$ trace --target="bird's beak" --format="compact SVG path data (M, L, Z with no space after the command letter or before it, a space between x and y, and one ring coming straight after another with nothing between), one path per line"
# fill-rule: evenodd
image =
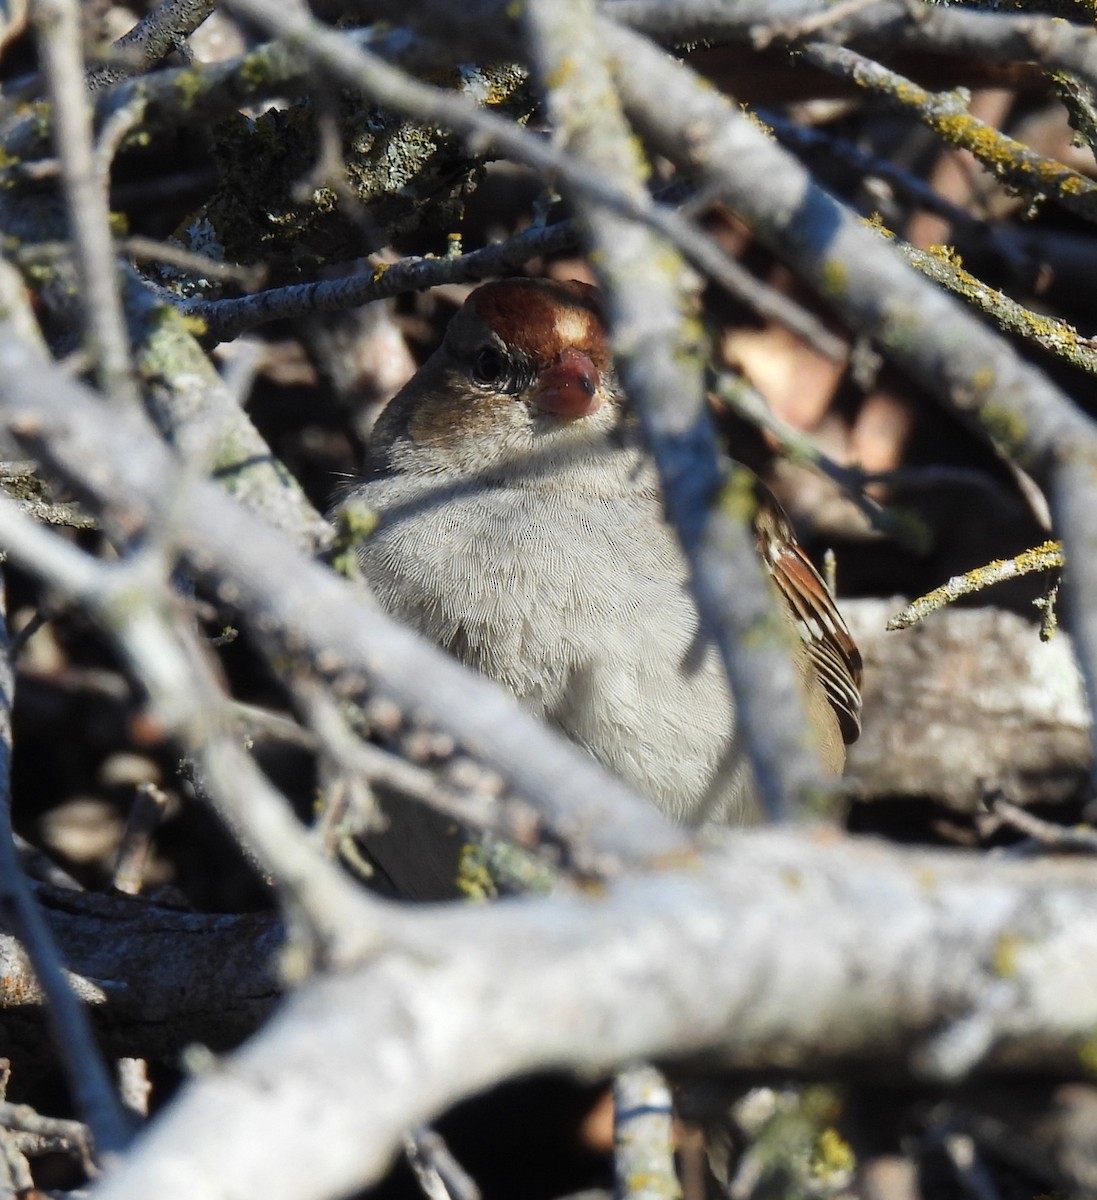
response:
M541 411L568 420L576 420L590 415L599 409L602 402L599 393L600 375L589 357L577 349L567 349L558 360L540 373L534 390L530 398L534 406Z

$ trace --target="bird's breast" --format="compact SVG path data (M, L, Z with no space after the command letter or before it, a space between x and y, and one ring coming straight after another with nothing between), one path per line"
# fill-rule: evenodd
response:
M723 672L712 647L701 639L681 549L663 521L657 497L589 497L500 487L468 489L438 480L389 477L364 484L359 496L379 514L379 525L361 553L364 571L381 604L470 665L508 687L532 712L549 720L674 816L689 817L722 769L730 773L726 796L718 789L713 803L720 812L734 804L745 785L733 756L733 717Z

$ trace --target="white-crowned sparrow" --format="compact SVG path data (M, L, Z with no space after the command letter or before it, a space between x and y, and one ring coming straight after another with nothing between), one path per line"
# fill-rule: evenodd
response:
M517 279L480 286L451 321L442 345L387 407L373 432L366 481L354 490L380 517L362 552L363 569L380 602L457 657L510 689L527 709L550 721L677 820L744 819L751 784L721 663L699 626L683 554L664 518L659 482L616 377L595 289L583 284ZM760 552L788 602L788 614L802 635L801 672L827 764L837 774L859 726L860 656L822 581L797 544L780 509L764 502L756 522Z

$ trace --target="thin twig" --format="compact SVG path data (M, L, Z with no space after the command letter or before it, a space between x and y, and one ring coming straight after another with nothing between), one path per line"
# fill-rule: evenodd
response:
M32 637L47 624L50 619L51 615L46 609L40 607L34 611L31 617L23 627L10 635L7 651L9 658L12 662L16 662Z
M143 97L136 95L112 109L102 125L95 141L93 153L96 172L106 188L113 159L126 137L138 127L144 118L146 107Z
M76 1155L84 1169L93 1174L97 1171L90 1151L90 1131L87 1125L74 1120L44 1116L28 1105L16 1104L6 1101L0 1101L0 1125L13 1132L25 1133L52 1140Z
M481 1192L476 1183L455 1158L442 1137L433 1128L419 1127L405 1137L405 1152L422 1190L429 1200L480 1200Z
M1066 562L1061 543L1057 541L1048 541L1009 560L996 560L950 579L944 584L914 601L888 621L886 628L893 631L907 628L963 596L972 594L989 586L1035 572L1062 569Z
M673 1108L669 1086L663 1074L652 1066L634 1065L618 1073L613 1082L615 1200L679 1200L682 1194L674 1160Z
M1012 828L1025 835L1043 848L1077 850L1089 853L1097 853L1097 830L1087 825L1064 826L1038 817L999 794L988 797L987 804L991 812Z
M987 247L1017 270L1032 270L1033 258L1030 252L1014 244L1009 232L974 217L965 209L942 196L911 171L893 162L867 152L854 142L819 128L800 125L780 114L767 109L759 109L759 116L774 132L781 143L819 161L837 156L849 164L868 184L873 180L879 180L908 200L941 217L969 244Z
M151 848L152 835L161 823L169 802L167 794L155 784L145 783L135 789L124 832L117 852L112 881L114 889L127 894L136 895L142 891L144 867Z
M117 242L119 250L138 262L148 263L153 262L175 267L192 274L219 282L235 283L247 292L255 292L262 284L268 271L263 264L248 265L221 262L187 249L179 244L136 235L130 235Z
M86 343L96 365L100 384L107 396L126 404L137 404L138 395L129 348L129 340L117 283L117 271L110 230L106 193L107 183L93 152L90 107L83 81L84 71L78 3L73 0L33 0L32 10L38 35L39 48L53 106L55 147L60 163L75 262L81 291Z
M967 1134L957 1132L947 1135L944 1141L946 1152L952 1162L962 1185L972 1200L1003 1200L1003 1195L979 1152L974 1138Z
M184 300L176 302L183 312L204 322L209 340L228 341L264 323L313 313L340 311L408 292L447 284L473 282L514 271L533 258L565 252L577 246L580 234L574 222L568 221L544 227L533 227L499 243L456 257L422 258L408 257L388 266L379 266L372 276L363 275L271 289L242 298L216 301Z
M776 38L796 42L809 34L817 33L840 24L850 17L861 13L876 6L880 0L839 0L824 11L792 18L784 25L778 25L754 36L754 43L757 48L764 49Z
M844 47L825 43L811 43L802 49L806 59L823 70L847 79L918 118L949 144L967 150L989 171L1004 183L1034 197L1047 197L1086 219L1097 220L1097 184L1053 159L1040 155L967 112L969 97L965 92L934 93L863 55Z
M149 1103L152 1092L152 1083L149 1076L148 1061L143 1058L128 1056L117 1060L117 1069L119 1093L126 1110L142 1121L149 1117Z
M151 848L153 833L162 820L169 801L168 795L152 782L136 787L123 835L116 857L112 880L115 891L137 896L142 890L145 865ZM117 1073L120 1098L127 1111L143 1121L148 1117L152 1087L146 1059L127 1055L117 1061Z
M1005 977L993 980L966 1014L948 1022L916 1048L912 1057L912 1065L917 1074L937 1082L954 1083L968 1075L976 1063L983 1060L1007 1030L1009 1022L1022 1000L1015 980Z
M992 318L1003 330L1021 337L1066 362L1091 374L1097 374L1097 339L1084 336L1068 322L1027 308L982 281L963 268L958 256L950 253L947 247L934 247L929 250L923 250L895 238L893 243L901 256L922 273Z
M909 525L865 493L866 476L858 468L842 466L823 452L812 438L783 421L772 412L762 395L745 379L727 372L721 372L714 381L715 395L732 410L775 438L790 462L807 464L831 481L854 503L875 529L892 537L902 544L915 545L919 542Z
M829 31L834 41L847 41L861 37L883 39L889 44L960 57L966 60L1005 63L1028 61L1071 72L1097 86L1097 34L1091 26L1040 14L991 11L983 7L913 3L908 0L881 0L859 11L846 10L845 17ZM830 0L755 0L750 5L715 3L710 0L611 0L604 9L614 19L657 38L682 41L710 38L739 41L772 40L773 32L832 11ZM438 2L426 6L437 23ZM390 0L384 7L396 7L397 0Z
M336 961L342 954L361 953L369 936L369 900L308 841L289 804L226 731L225 701L196 634L181 621L172 621L173 599L161 569L161 556L157 546L115 566L99 563L22 516L14 506L0 502L0 538L13 559L86 609L113 638L148 694L152 718L188 752L218 814L291 900L296 913L308 920L307 932L316 939L315 951ZM364 919L357 927L344 919L354 911Z
M89 85L93 90L128 77L156 64L169 54L183 46L188 36L203 23L216 6L214 0L164 0L149 12L131 29L114 43L109 62L95 68L89 75Z

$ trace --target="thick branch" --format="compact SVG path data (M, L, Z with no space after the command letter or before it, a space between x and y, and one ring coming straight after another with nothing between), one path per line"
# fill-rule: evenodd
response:
M282 990L276 974L277 953L283 939L282 923L272 915L199 915L120 897L109 897L38 885L35 896L64 958L74 988L87 1005L103 1048L113 1055L138 1055L171 1062L188 1044L199 1042L219 1052L235 1046L258 1026ZM5 1052L27 1067L48 1061L45 997L27 966L25 953L7 929L0 934L0 1003L6 1035Z
M934 804L973 816L985 812L987 791L998 790L1016 803L1044 805L1079 799L1092 763L1089 713L1069 638L1060 632L1048 643L1041 642L1033 622L999 609L952 609L937 613L915 629L885 633L885 625L901 601L863 600L846 604L843 610L865 658L865 721L861 739L851 748L848 770L860 799L884 803L893 798L927 797Z
M558 896L481 908L390 912L390 950L367 966L314 981L288 1000L275 1020L221 1070L193 1082L97 1193L98 1200L167 1200L261 1194L269 1200L338 1196L381 1176L406 1131L458 1099L507 1075L549 1067L601 1073L635 1057L691 1058L746 1071L775 1068L908 1079L923 1061L946 1073L961 1067L1083 1076L1080 1050L1097 1022L1097 891L1090 871L1066 863L1016 864L774 834L739 834L698 873L622 882L601 899ZM948 1058L949 1045L979 1046L975 1058Z

